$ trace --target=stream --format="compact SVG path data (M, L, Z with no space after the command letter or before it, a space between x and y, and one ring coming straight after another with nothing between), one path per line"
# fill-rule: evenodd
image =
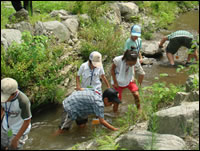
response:
M38 113L33 113L32 124L32 128L29 134L29 138L24 146L24 149L29 150L43 150L66 149L73 146L78 143L84 142L90 139L92 134L93 136L95 132L103 128L104 128L108 134L111 131L100 125L93 126L91 123L92 118L89 118L86 128L81 130L76 126L75 121L71 130L61 135L57 136L53 136L53 134L58 128L61 119L62 109L62 105L49 105L42 111ZM188 75L184 72L177 73L175 68L171 68L163 67L158 64L151 66L143 66L146 73L142 87L151 85L156 82L158 82L154 77L159 77L159 79L159 82L166 82L167 84L171 83L176 85L185 84L186 78L187 80ZM183 14L169 27L169 31L166 33L161 33L164 35L168 34L174 31L183 29L187 30L197 36L197 30L199 26L199 11L192 11ZM123 93L122 99L123 103L119 107L119 116L122 116L127 110L127 106L134 103L132 95L128 89L125 89ZM106 115L112 115L112 108L107 107L109 108L105 108L105 118L108 122L112 123L113 118ZM187 54L187 49L181 47L181 52L179 58L186 58ZM163 62L167 61L166 55L158 61ZM158 76L163 73L167 73L169 75L166 77L161 77ZM106 88L103 86L103 90ZM106 78L110 79L109 77Z

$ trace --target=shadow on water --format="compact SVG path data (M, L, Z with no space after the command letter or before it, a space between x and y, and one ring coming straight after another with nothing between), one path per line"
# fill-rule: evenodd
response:
M91 139L91 135L96 131L93 125L92 127L91 120L93 118L89 118L89 122L87 124L87 128L82 130L78 129L74 121L73 126L71 130L59 136L53 136L53 134L57 129L60 122L62 111L62 105L52 105L45 109L39 113L34 113L32 120L32 128L27 141L23 149L43 150L60 149L67 149L67 148L75 145L75 144L83 142ZM175 68L162 67L158 64L151 66L145 66L144 69L146 73L143 83L143 87L151 85L156 82L162 82L166 82L167 84L172 83L176 85L180 85L184 84L188 76L185 72L177 73ZM172 26L171 25L169 33L177 30L184 29L197 34L196 30L198 29L199 25L199 11L192 11L187 13L180 16ZM129 90L125 89L123 93L123 102L119 108L120 116L124 114L127 110L127 106L134 103L132 94L130 94ZM105 111L106 112L105 119L112 123L112 119L106 115L112 116L112 108L106 108ZM179 55L182 61L187 55L186 48L181 48L181 52ZM98 126L94 126L98 129L104 128L107 133L111 132L99 124ZM159 76L163 73L167 73L169 75L166 77L160 77ZM166 62L167 60L165 54L161 61L162 62ZM158 77L159 81L154 78ZM178 61L180 60L175 60ZM104 88L105 90L105 85Z

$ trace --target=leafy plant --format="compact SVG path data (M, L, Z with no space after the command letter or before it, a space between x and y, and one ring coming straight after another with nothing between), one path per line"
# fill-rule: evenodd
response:
M28 32L24 32L22 35L23 42L20 44L14 43L10 46L6 52L2 48L1 55L1 67L2 71L1 74L1 78L5 77L9 77L13 78L17 80L19 84L19 89L25 92L29 97L32 103L32 108L34 108L41 104L46 103L52 102L62 99L64 95L64 91L57 86L65 78L62 76L58 76L58 72L63 66L67 62L63 61L59 62L61 63L56 62L62 54L63 49L62 46L56 48L53 46L54 42L46 37L44 36L33 36Z
M143 88L143 91L147 90L147 92L152 94L154 95L150 95L144 96L145 99L149 99L147 100L150 101L152 106L153 112L157 111L159 107L159 105L164 104L171 104L173 101L174 97L175 97L177 92L179 92L183 90L183 88L179 86L179 87L176 86L172 84L170 84L168 88L166 85L166 83L155 83L151 86L150 86Z

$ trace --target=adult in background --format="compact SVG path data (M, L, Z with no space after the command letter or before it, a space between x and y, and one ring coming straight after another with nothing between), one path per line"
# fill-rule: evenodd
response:
M1 80L1 122L2 120L1 127L1 148L7 150L11 150L22 149L25 142L28 138L28 133L30 132L31 126L31 119L32 115L31 113L30 102L28 98L24 93L19 90L18 89L18 85L17 81L11 78L5 78Z
M31 15L33 14L32 5L32 1L23 1L24 5L24 7L22 7L22 5L21 1L11 1L13 8L15 9L16 13L12 14L9 18L10 22L11 21L13 16L18 20L26 20L28 19L29 11Z
M186 65L190 64L190 59L194 57L196 61L198 60L198 56L196 48L195 44L194 46L193 43L194 38L193 36L190 32L183 30L179 30L175 32L174 32L167 36L166 36L160 41L159 48L163 48L163 44L168 40L169 40L169 43L166 49L166 54L171 66L173 67L177 67L176 66L174 62L174 54L178 51L181 46L187 47L192 52L189 52L186 63Z

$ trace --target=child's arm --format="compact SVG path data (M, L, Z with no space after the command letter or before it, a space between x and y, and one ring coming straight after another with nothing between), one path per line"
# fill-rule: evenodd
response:
M163 48L163 44L164 44L166 40L169 40L167 39L169 38L165 37L160 41L159 48Z
M111 125L106 121L102 118L99 117L99 120L101 124L102 124L109 129L113 130L114 131L118 130L118 128L116 128Z
M5 113L3 108L2 107L1 105L1 121L2 121Z
M108 88L110 88L110 85L107 79L104 74L102 75L101 76L102 80L103 80L107 87Z
M139 52L140 63L144 62L143 61L143 59L141 53L141 52Z
M137 63L135 65L135 71L139 74L138 79L138 83L141 85L144 78L145 73L139 61L139 59L137 59Z
M76 76L76 90L81 90L80 81L80 76Z
M114 83L114 85L117 89L119 87L118 83L116 79L115 72L116 65L113 63L111 69L111 73Z

